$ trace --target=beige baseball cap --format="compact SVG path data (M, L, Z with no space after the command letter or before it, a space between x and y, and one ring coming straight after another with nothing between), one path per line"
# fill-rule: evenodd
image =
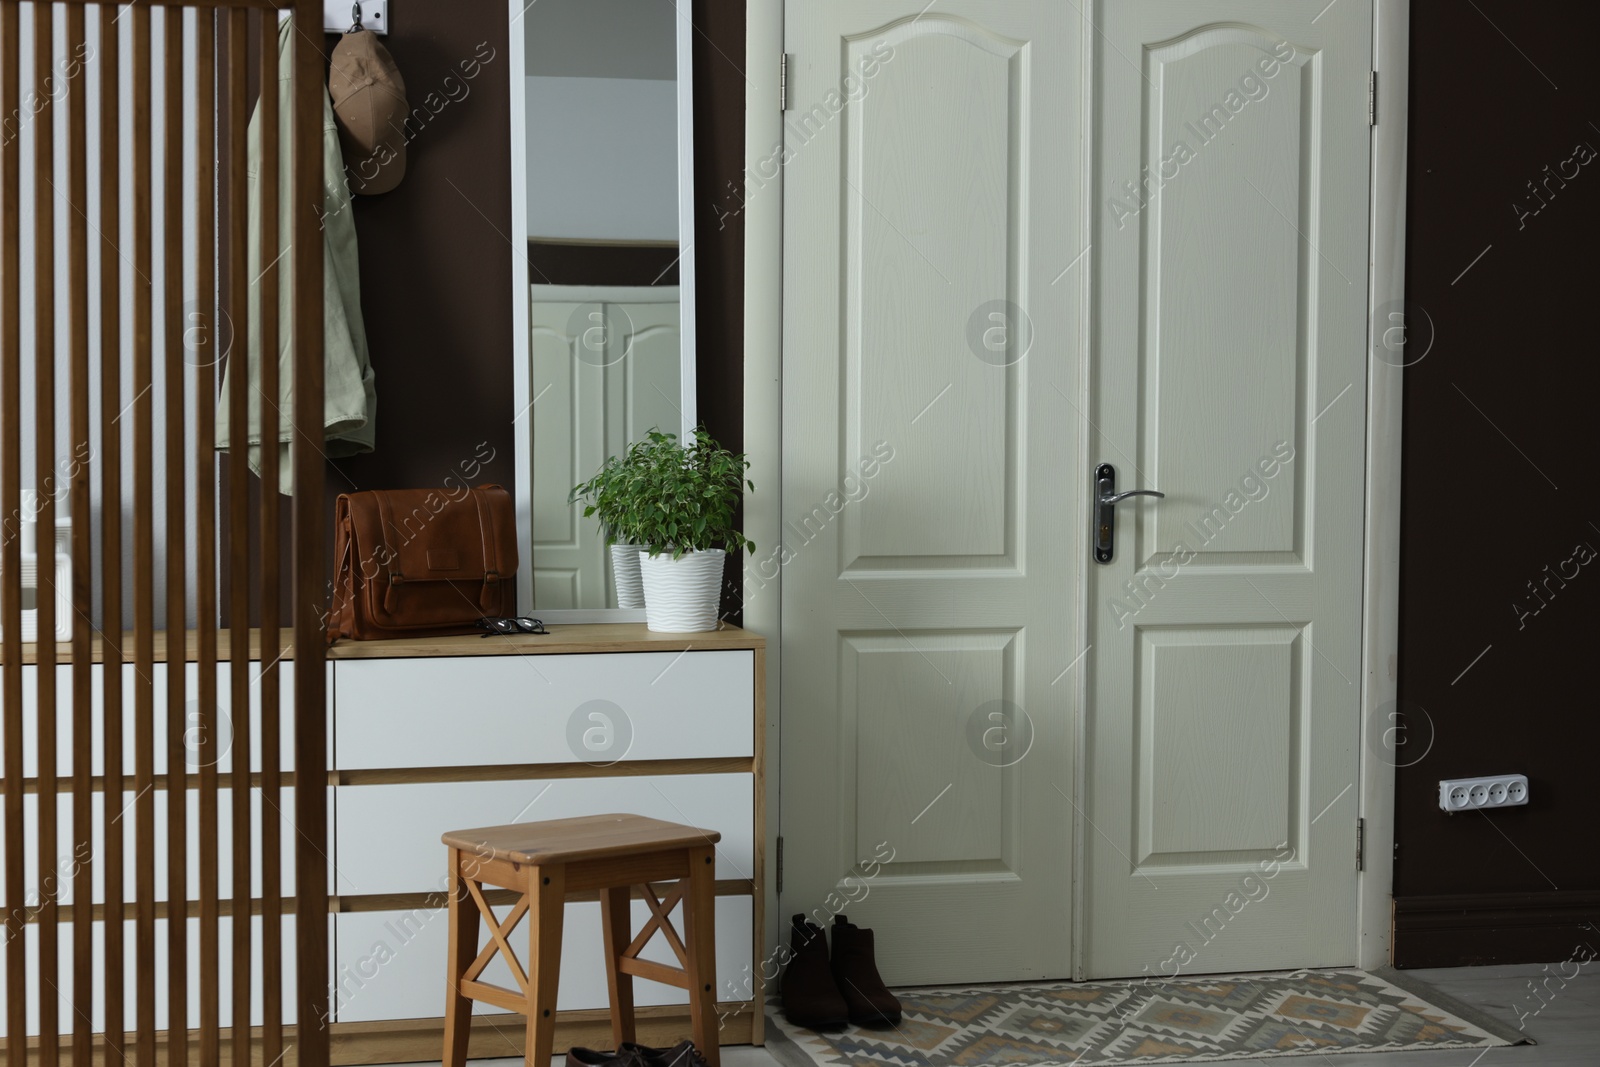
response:
M342 34L333 52L328 87L341 138L349 186L353 193L373 195L388 192L399 184L406 170L406 140L404 124L409 111L404 82L388 50L370 29Z

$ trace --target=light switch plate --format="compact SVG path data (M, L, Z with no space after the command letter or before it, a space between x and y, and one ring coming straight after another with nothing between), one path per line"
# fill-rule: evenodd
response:
M354 0L324 0L324 30L328 33L342 33L348 30L353 23ZM363 28L369 29L379 35L387 35L390 17L388 0L364 0L360 3Z

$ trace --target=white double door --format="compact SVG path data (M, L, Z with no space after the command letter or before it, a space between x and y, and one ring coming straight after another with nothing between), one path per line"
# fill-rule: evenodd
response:
M783 543L758 556L756 575L782 566L781 760L782 914L835 915L876 929L879 966L892 984L1185 974L1354 963L1368 227L1370 0L1344 0L1325 9L1291 0L1118 0L1101 3L793 0L785 6L789 71L784 164ZM1116 505L1109 563L1094 559L1101 537L1093 471L1111 464L1118 489L1163 490Z

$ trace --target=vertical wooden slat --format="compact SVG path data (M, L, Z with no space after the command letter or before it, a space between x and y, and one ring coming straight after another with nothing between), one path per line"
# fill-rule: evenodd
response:
M41 887L37 917L39 932L39 963L34 988L40 989L38 1067L57 1067L60 1025L58 891L53 877L47 889L42 880L61 866L58 858L56 612L55 526L56 520L55 421L56 306L54 128L53 83L53 5L36 3L32 8L34 35L34 91L39 102L32 123L34 135L34 266L35 482L38 530L37 611L37 787L38 865Z
M155 995L157 976L155 953L154 691L153 506L152 387L152 283L151 62L150 10L136 3L127 10L132 36L132 187L134 249L132 398L128 407L133 419L133 579L135 722L136 973L141 976L136 993L136 1046L138 1067L154 1067L156 1046Z
M330 1035L319 1021L328 1019L328 949L327 770L325 646L321 608L324 576L324 468L322 414L324 405L323 266L319 213L323 194L321 137L324 97L321 35L309 31L321 17L321 3L295 0L294 16L302 32L294 34L294 116L292 145L293 339L294 496L292 510L295 669L294 673L297 978L298 1055L300 1067L328 1067Z
M121 309L120 186L120 58L116 7L99 8L100 37L97 61L100 66L99 150L100 198L100 322L102 595L104 782L103 802L105 842L103 873L105 909L103 970L107 1061L125 1061L124 956L125 923L121 921L124 898L124 789L122 625L123 608L122 587Z
M196 183L198 199L195 220L197 256L196 288L203 345L189 353L197 371L197 431L193 449L196 461L196 595L197 697L201 743L199 755L199 922L201 998L199 1050L200 1067L218 1067L220 1060L220 979L218 897L218 798L217 761L223 756L218 746L216 614L215 372L224 333L216 315L215 254L215 11L207 7L196 11Z
M250 770L248 675L250 667L249 644L249 475L247 463L249 356L247 342L235 343L229 355L229 512L228 521L230 621L230 680L233 747L231 761L236 771ZM247 114L248 11L233 8L228 15L229 143L228 182L230 246L229 307L236 339L249 336L248 303ZM251 808L247 774L234 774L232 781L232 969L233 995L232 1060L235 1067L251 1066L251 1047L249 1021L251 981ZM270 84L271 70L262 71L263 84Z
M93 1067L92 1034L94 979L91 909L85 905L93 898L92 749L91 639L90 622L93 617L93 575L89 461L92 452L90 413L88 211L86 73L82 62L86 54L85 10L74 4L66 12L68 62L69 244L70 416L69 441L72 578L73 780L73 856L82 858L73 868L73 983L72 1056L75 1067Z
M262 573L260 619L263 672L261 681L262 855L262 902L263 1063L274 1063L282 1053L283 971L281 839L281 730L279 662L280 633L279 450L272 446L262 450L262 483L260 568ZM279 392L279 276L276 251L279 246L280 151L279 138L278 36L269 18L262 18L259 59L263 91L259 94L258 121L261 134L259 168L261 248L274 250L263 258L272 260L257 282L259 291L261 351L270 355L261 362L262 395L275 398ZM261 405L262 440L276 442L281 431L277 404Z
M162 254L163 268L164 423L165 567L166 631L170 641L179 641L187 628L186 515L186 420L183 304L184 215L183 178L184 102L183 7L169 6L163 9L163 169L164 188ZM189 1050L187 880L188 842L188 712L185 658L169 655L166 674L167 700L167 806L168 996L167 1067L187 1067Z
M27 954L22 922L28 900L24 873L22 656L21 623L22 598L20 537L21 419L0 418L0 513L6 520L0 535L0 668L0 692L3 696L4 721L5 855L5 958L9 990L27 989ZM0 178L4 191L0 213L0 412L21 411L20 164L20 142L16 137L0 137ZM20 10L15 3L0 5L0 115L20 113ZM6 999L7 1032L14 1035L26 1033L26 997L14 995ZM7 1041L7 1067L28 1067L26 1042Z

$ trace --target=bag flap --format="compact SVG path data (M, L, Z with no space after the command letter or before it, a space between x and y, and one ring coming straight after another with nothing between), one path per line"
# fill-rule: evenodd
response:
M489 582L513 578L518 564L514 514L509 494L500 486L484 486L454 497L440 490L381 490L350 494L346 498L363 577L403 583L418 581Z

